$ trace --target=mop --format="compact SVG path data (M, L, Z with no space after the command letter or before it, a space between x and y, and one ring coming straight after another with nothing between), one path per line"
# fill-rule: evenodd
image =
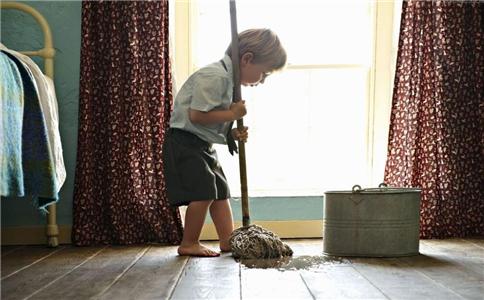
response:
M247 177L245 147L244 142L239 141L239 163L241 186L241 192L242 214L243 226L233 231L229 240L232 254L235 258L248 259L277 258L288 256L292 256L293 252L291 248L286 244L275 234L257 225L250 225L250 219L248 199ZM232 55L234 88L234 100L238 101L242 99L240 81L240 65L238 32L237 28L235 0L230 0L231 33L232 39ZM243 118L237 121L237 128L242 129L244 128Z

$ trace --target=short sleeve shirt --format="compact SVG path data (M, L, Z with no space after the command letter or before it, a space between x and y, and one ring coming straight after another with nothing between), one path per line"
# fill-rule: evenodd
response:
M222 60L202 68L191 75L183 85L175 98L174 107L170 121L170 127L182 129L191 132L207 142L212 143L226 144L226 135L229 128L229 122L206 125L195 124L190 121L189 114L190 109L206 112L214 110L228 110L232 102L233 89L232 64L230 57L226 55Z

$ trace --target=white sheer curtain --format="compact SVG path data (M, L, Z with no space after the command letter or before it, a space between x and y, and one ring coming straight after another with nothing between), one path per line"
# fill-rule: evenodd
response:
M248 114L244 119L250 135L247 145L248 184L250 196L299 196L320 195L329 189L349 189L353 184L370 185L371 165L369 151L369 131L372 125L369 116L369 106L372 89L371 78L374 65L373 49L374 45L374 1L357 0L353 1L296 1L272 0L259 1L246 0L237 2L238 31L258 27L270 28L278 34L288 53L288 67L282 72L271 75L264 84L254 88L243 88L242 95L248 106ZM228 1L201 0L195 2L192 18L192 48L194 69L198 68L221 58L230 40L230 22ZM216 147L235 197L240 193L238 166L238 158L230 156L224 146Z

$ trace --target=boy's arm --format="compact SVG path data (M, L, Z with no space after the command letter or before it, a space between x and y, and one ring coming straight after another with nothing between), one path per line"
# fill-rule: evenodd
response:
M246 114L245 101L239 101L231 104L230 109L226 110L213 110L206 112L201 111L193 109L190 109L189 114L190 122L205 125L228 122L240 119Z

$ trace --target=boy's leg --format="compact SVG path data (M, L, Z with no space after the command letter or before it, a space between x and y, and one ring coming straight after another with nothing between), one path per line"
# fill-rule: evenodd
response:
M190 202L186 211L184 228L183 239L178 249L179 255L202 256L209 256L207 257L219 256L219 253L212 250L200 244L199 241L200 234L204 223L208 208L213 201L194 201Z
M234 228L231 208L229 200L225 199L226 200L219 200L213 201L210 207L210 214L216 228L217 233L219 237L220 245L220 249L223 251L230 251L229 238Z

